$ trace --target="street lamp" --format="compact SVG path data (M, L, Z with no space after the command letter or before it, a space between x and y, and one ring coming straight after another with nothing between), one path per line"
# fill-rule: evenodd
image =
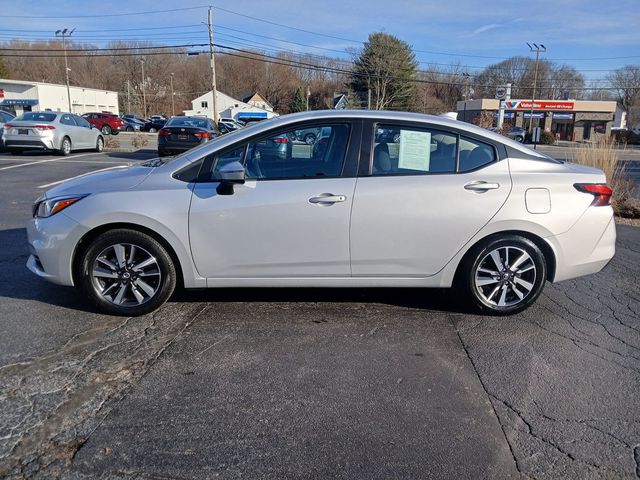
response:
M170 73L171 96L171 97L172 115L173 116L175 116L174 93L173 83L174 73Z
M72 113L71 101L70 94L70 90L69 71L66 47L66 38L70 37L75 30L75 28L69 31L66 27L65 29L57 30L55 33L56 37L61 37L62 39L64 53L66 82L68 101L68 105L69 113Z
M144 118L147 118L146 98L145 91L145 85L144 64L144 59L142 58L140 59L141 65L141 69L142 83L141 87L142 91L143 105Z

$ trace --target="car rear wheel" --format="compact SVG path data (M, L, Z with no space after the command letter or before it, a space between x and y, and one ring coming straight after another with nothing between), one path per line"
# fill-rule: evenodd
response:
M164 247L152 237L141 232L127 229L116 229L101 235L88 246L82 257L79 283L83 292L100 309L110 314L130 316L142 315L153 311L162 305L173 293L176 283L176 271L170 256Z
M517 142L522 143L524 140L525 139L521 136L516 136L515 139Z
M133 127L129 126L127 126L125 130L127 131L125 132L132 132L134 131Z
M103 128L102 126L101 130L104 135L110 135L112 132L112 130L110 126L108 125L103 125Z
M543 254L533 241L518 235L493 236L473 248L467 255L462 265L460 283L463 294L473 309L481 313L496 315L505 315L517 313L529 307L538 297L543 290L546 277L546 262Z
M151 127L150 129L149 127L149 132L151 133L155 133L157 131L156 128Z
M100 136L97 138L95 150L97 152L102 152L104 148L104 141L103 137Z
M58 151L59 154L63 156L67 156L71 153L71 149L72 147L70 139L68 137L64 137L61 143L60 149Z

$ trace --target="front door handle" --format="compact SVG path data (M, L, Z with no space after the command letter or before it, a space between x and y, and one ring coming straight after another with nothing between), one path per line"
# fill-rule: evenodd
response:
M323 193L315 197L309 198L309 202L313 204L324 205L329 206L327 205L332 205L335 203L342 202L346 201L346 195L335 195L331 193Z
M483 181L475 181L465 184L464 187L465 189L479 193L483 193L489 190L498 189L500 185L497 183L490 183Z

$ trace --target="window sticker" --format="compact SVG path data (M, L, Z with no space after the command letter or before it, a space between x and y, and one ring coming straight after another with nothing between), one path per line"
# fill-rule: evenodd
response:
M431 133L406 130L401 130L400 135L400 142L398 167L402 169L416 170L429 172L431 149Z

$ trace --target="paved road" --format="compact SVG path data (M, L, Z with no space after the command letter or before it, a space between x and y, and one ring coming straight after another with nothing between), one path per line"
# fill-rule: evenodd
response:
M19 159L0 154L0 199L7 208L0 214L0 381L0 477L65 478L389 478L637 478L640 474L640 294L640 229L620 226L617 256L601 274L547 287L537 304L522 314L506 318L483 318L457 310L455 298L441 291L397 290L239 290L181 292L154 315L131 319L96 314L74 290L50 285L32 276L24 267L26 256L24 222L41 186L93 170L126 163L153 155L143 154L82 154L64 158L33 154Z

